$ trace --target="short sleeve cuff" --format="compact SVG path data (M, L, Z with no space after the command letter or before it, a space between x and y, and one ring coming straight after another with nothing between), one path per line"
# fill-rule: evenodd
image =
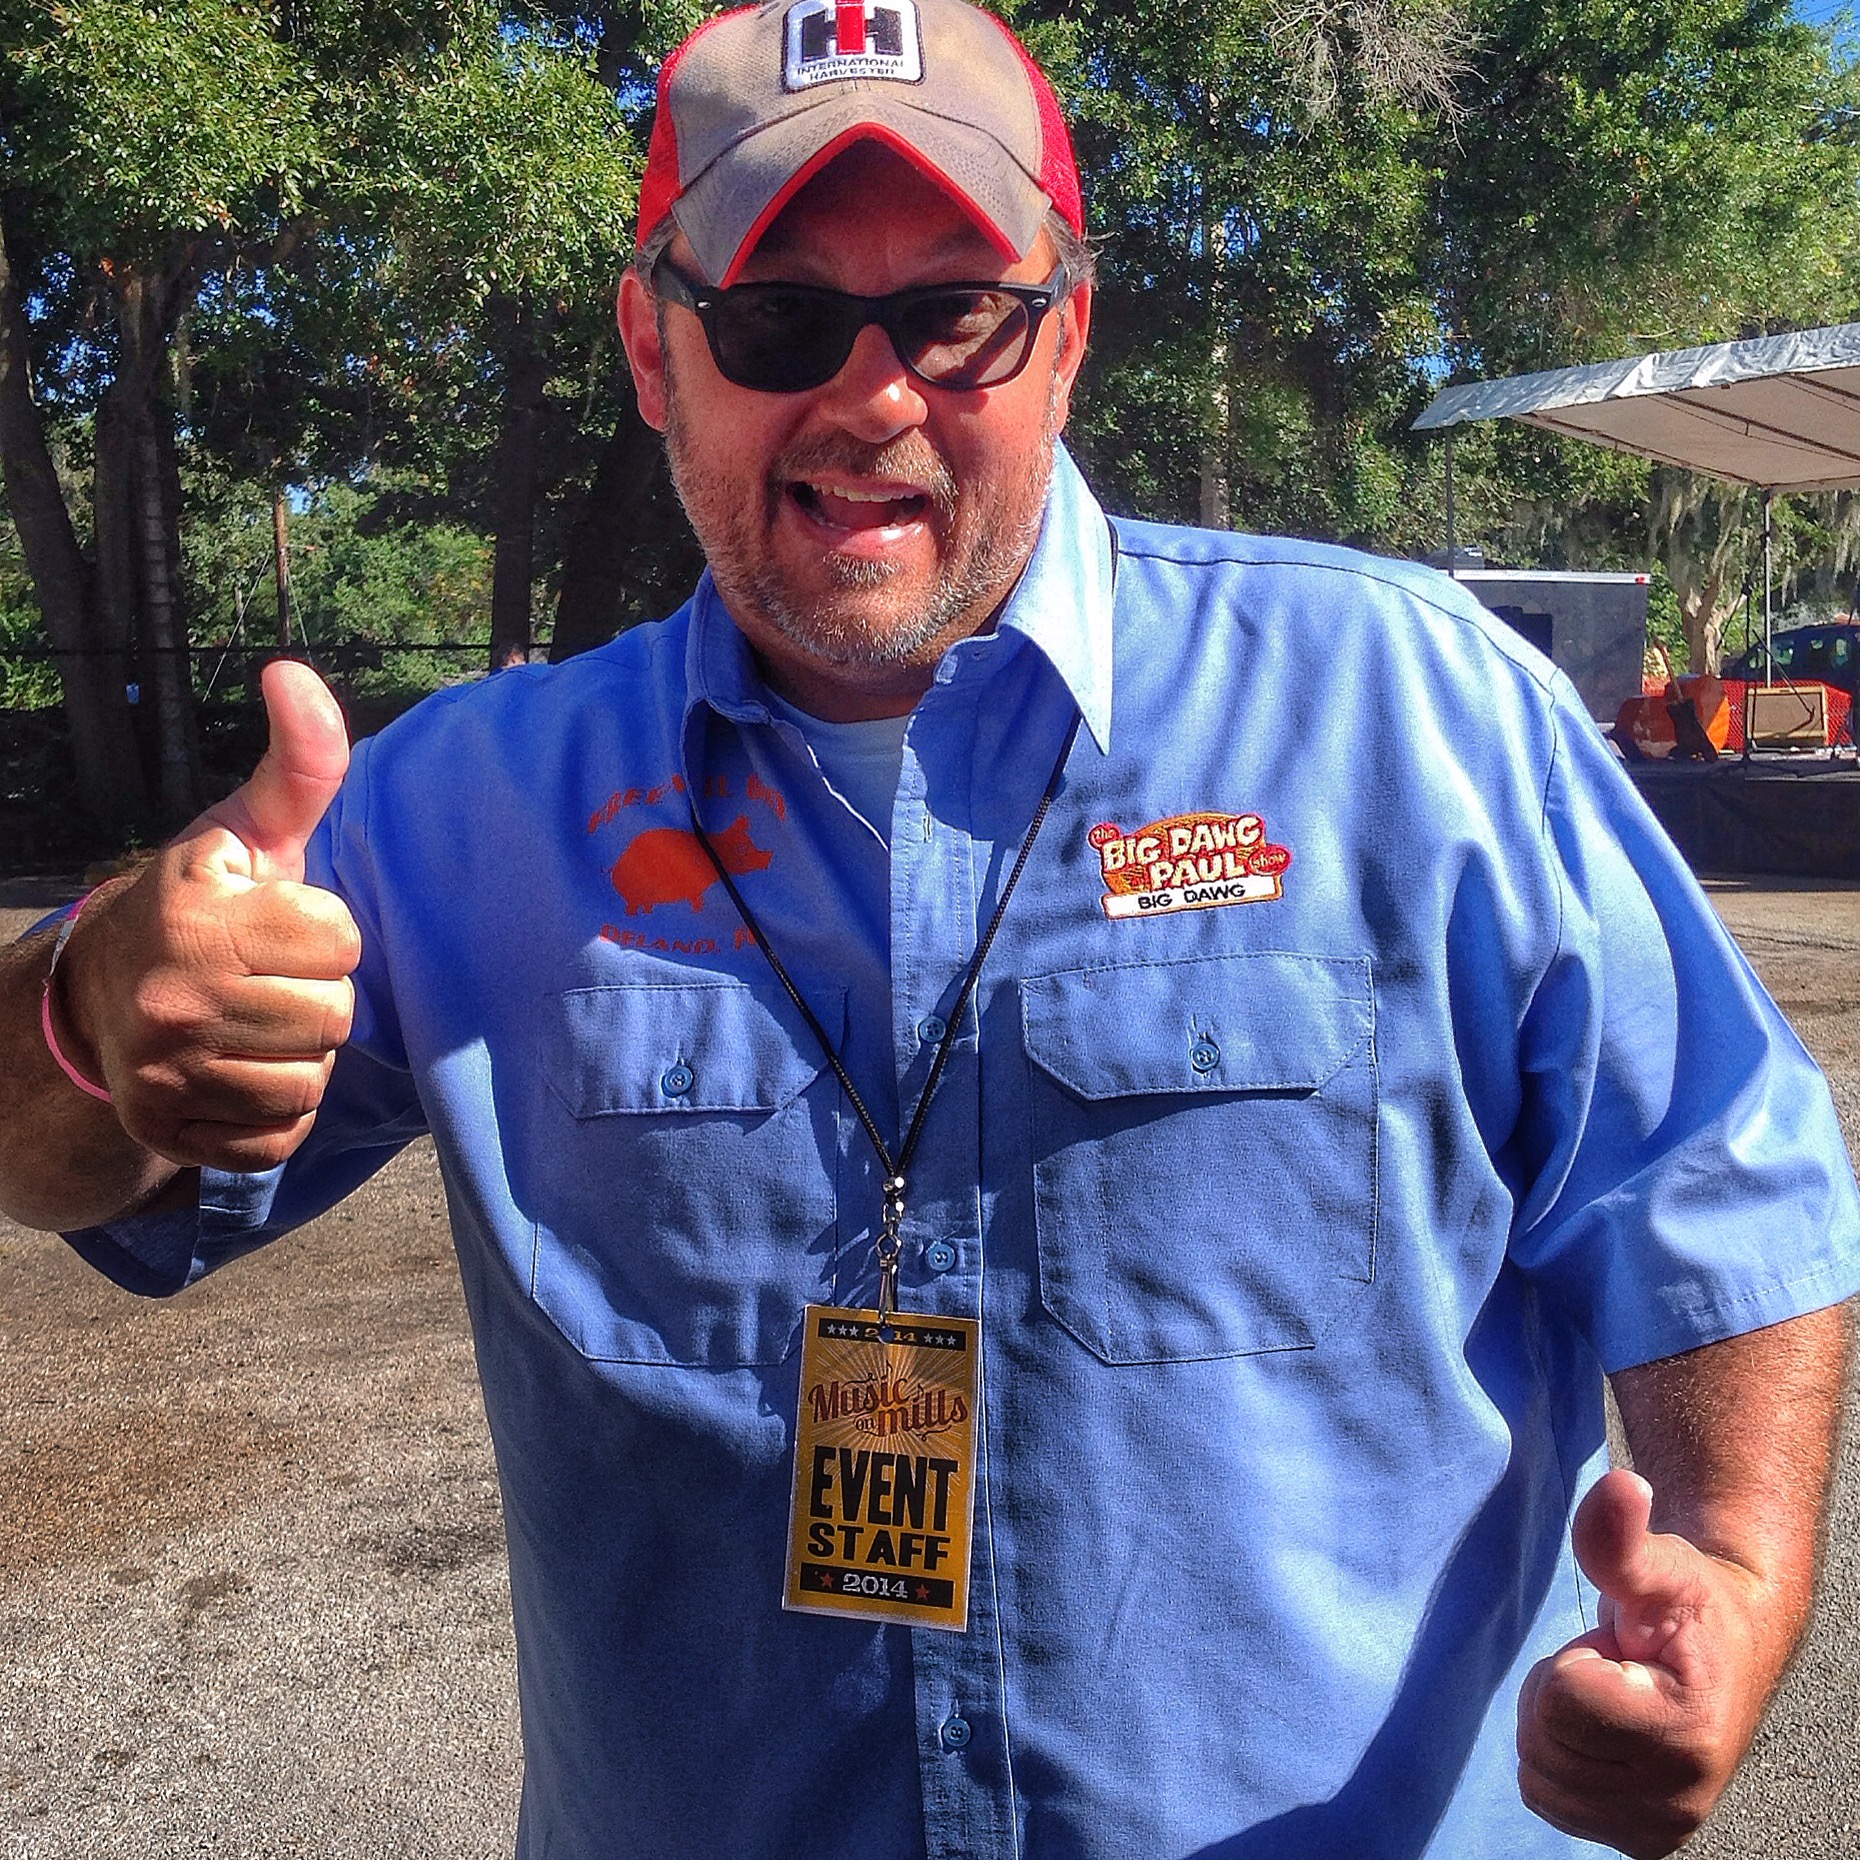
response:
M262 1243L283 1171L283 1166L259 1174L232 1174L208 1169L202 1171L198 1206L132 1217L64 1234L67 1243L89 1264L125 1290L139 1296L171 1296L214 1268Z
M1758 1289L1739 1292L1706 1283L1684 1282L1657 1288L1650 1295L1651 1308L1644 1322L1632 1327L1631 1336L1602 1341L1601 1366L1609 1375L1828 1308L1860 1293L1860 1247L1851 1242L1835 1249L1835 1256L1798 1275Z

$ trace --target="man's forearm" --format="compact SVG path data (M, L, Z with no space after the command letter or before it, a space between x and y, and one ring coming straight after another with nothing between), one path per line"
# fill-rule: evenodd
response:
M52 954L53 936L41 933L0 951L0 1211L25 1225L45 1229L70 1229L102 1221L148 1202L176 1176L176 1166L144 1149L126 1134L109 1105L85 1096L63 1076L47 1051L40 1027L40 995Z
M1575 1555L1602 1595L1596 1626L1532 1668L1519 1699L1519 1788L1528 1807L1561 1829L1647 1859L1672 1853L1703 1823L1732 1777L1808 1621L1844 1385L1846 1313L1837 1307L1623 1372L1612 1378L1637 1473L1610 1472L1585 1495L1571 1525Z
M1709 1554L1749 1571L1767 1591L1780 1644L1779 1672L1806 1623L1818 1560L1841 1411L1849 1339L1848 1309L1840 1305L1620 1373L1611 1379L1636 1469L1654 1489L1653 1529L1681 1535Z

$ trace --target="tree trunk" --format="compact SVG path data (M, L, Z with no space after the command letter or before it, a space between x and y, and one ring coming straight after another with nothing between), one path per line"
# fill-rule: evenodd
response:
M537 495L539 430L548 368L534 320L526 304L512 309L504 343L505 377L502 423L496 454L494 497L495 540L491 624L491 669L528 662L531 643L535 510Z
M640 416L629 382L626 388L612 435L602 451L580 515L567 541L549 660L553 663L603 644L615 636L626 620L629 588L625 570L664 468L660 437Z
M1722 566L1714 566L1691 602L1681 601L1681 612L1686 630L1688 669L1691 673L1716 672L1721 658L1723 628L1728 614L1718 604L1724 576Z
M1231 527L1230 483L1228 454L1231 414L1229 383L1229 350L1224 328L1223 271L1226 247L1225 226L1217 214L1202 221L1202 241L1207 273L1206 304L1213 337L1210 347L1210 400L1207 431L1202 450L1200 476L1199 521L1203 528L1224 530ZM1216 111L1210 99L1209 114L1211 128Z
M178 513L160 424L171 417L160 393L166 334L155 298L159 288L131 273L119 274L117 311L124 359L114 388L127 430L130 549L140 612L145 704L152 702L156 751L156 801L164 827L178 827L198 811L203 797L187 632L178 590Z
M131 420L123 407L121 389L113 384L100 401L95 423L95 462L92 496L98 623L107 649L116 655L120 676L125 685L130 678L137 632L136 584L131 503L133 475Z
M98 825L119 833L145 816L147 801L126 695L122 661L112 656L102 628L91 575L78 544L30 386L28 330L0 226L0 478L51 645L57 650L62 697L84 810Z
M1744 488L1715 483L1683 472L1659 471L1654 478L1655 499L1649 511L1650 539L1677 597L1687 636L1688 671L1716 673L1728 611L1721 611L1725 586L1740 574L1751 543L1750 498Z
M198 811L201 799L187 633L171 575L165 501L162 495L160 451L153 430L145 425L136 437L133 512L140 573L146 654L152 677L157 738L157 795L164 826L179 826Z
M1199 521L1202 528L1224 530L1231 527L1230 487L1225 457L1225 437L1227 422L1226 394L1217 389L1212 413L1219 437L1211 435L1203 444L1200 475Z

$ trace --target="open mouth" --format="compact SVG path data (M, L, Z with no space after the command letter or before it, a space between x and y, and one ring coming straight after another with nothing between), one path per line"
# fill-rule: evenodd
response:
M927 493L885 489L869 491L827 487L803 480L791 480L785 488L802 512L820 523L847 532L900 530L924 517L931 501Z

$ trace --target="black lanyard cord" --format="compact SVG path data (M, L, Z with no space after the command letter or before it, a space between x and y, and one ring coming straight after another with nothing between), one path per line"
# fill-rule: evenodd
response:
M1059 787L1082 719L1075 711L1044 790L996 906L963 977L956 1000L896 1159L818 1018L807 1003L723 864L699 817L694 789L686 791L694 833L716 874L766 960L818 1042L840 1086L855 1111L885 1174L883 1218L875 1249L880 1269L879 1316L887 1319L896 1308L896 1284L907 1170L915 1152L933 1093L945 1069L988 954Z

